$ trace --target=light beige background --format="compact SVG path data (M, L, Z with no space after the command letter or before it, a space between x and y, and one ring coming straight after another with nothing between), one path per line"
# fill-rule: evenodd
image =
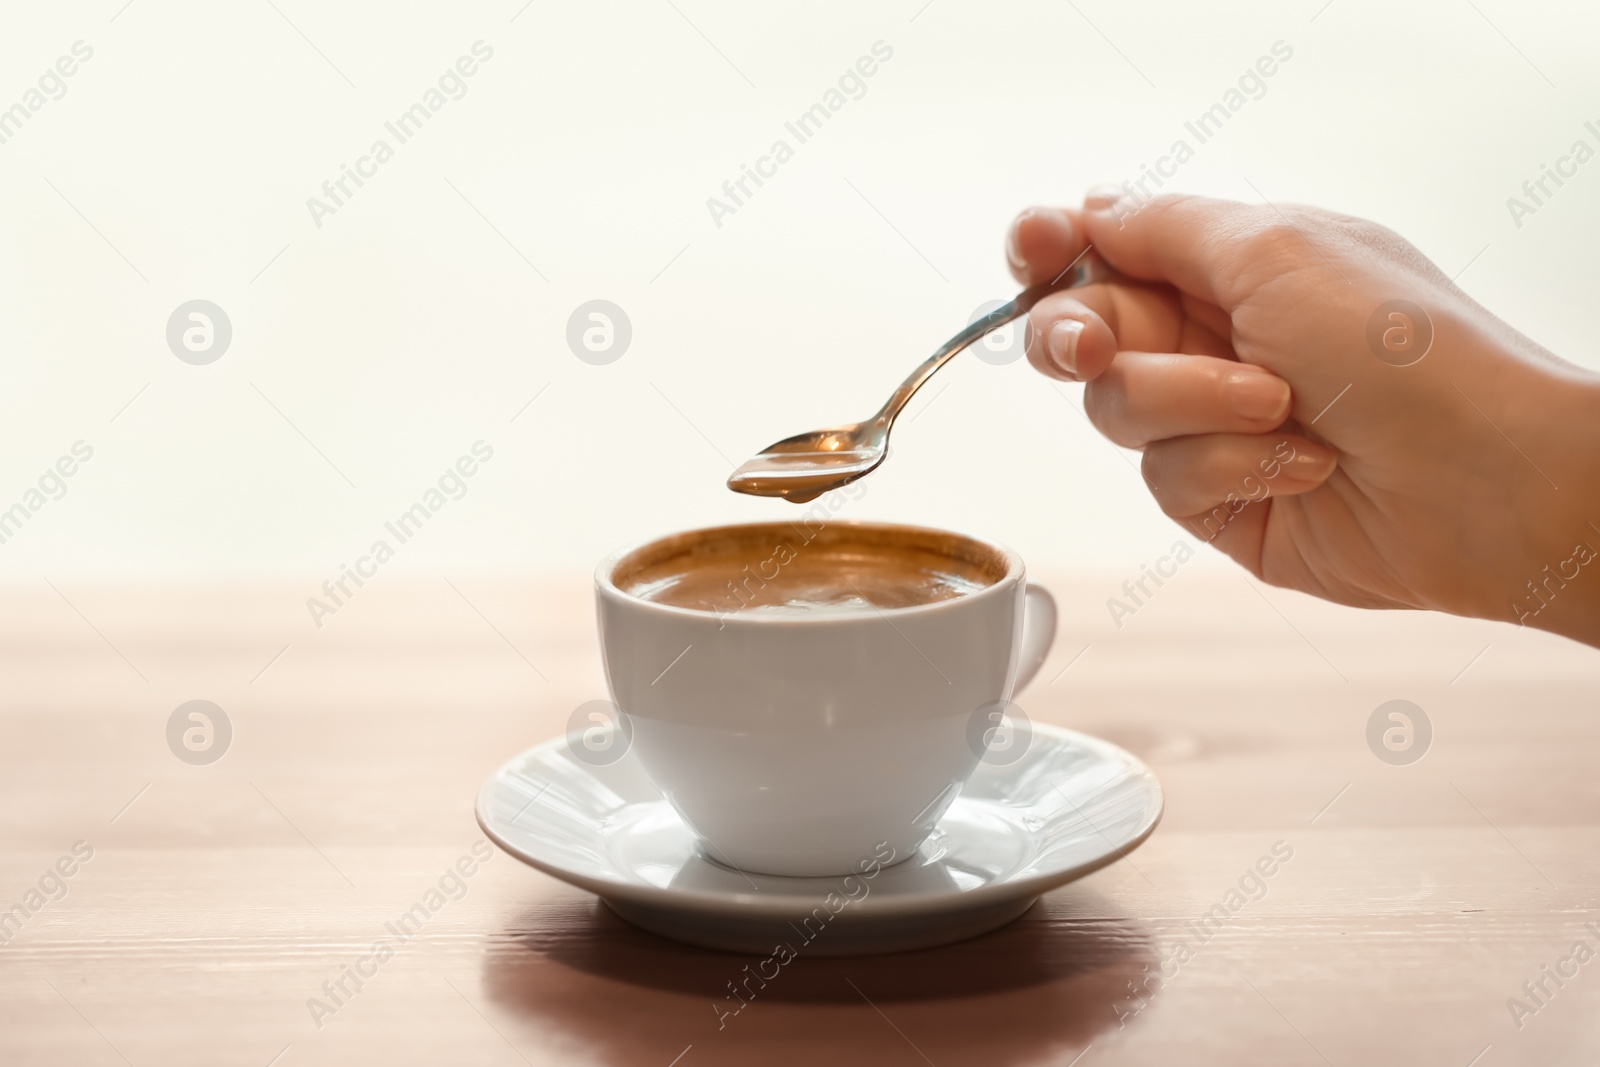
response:
M0 151L0 506L9 506L78 438L96 458L0 552L0 580L279 575L314 587L357 556L475 440L490 442L496 458L384 572L586 571L607 548L675 527L787 515L788 504L737 498L721 489L730 462L787 433L869 414L906 371L987 301L1012 292L1000 245L1008 218L1028 203L1073 200L1091 183L1134 177L1280 39L1295 55L1176 179L1184 188L1244 199L1312 202L1385 221L1410 237L1487 306L1566 357L1596 367L1592 258L1600 201L1600 162L1592 163L1518 230L1504 201L1600 121L1593 51L1600 15L1585 4L1311 2L1203 5L905 3L761 8L690 0L622 5L199 3L112 0L99 4L10 6L0 33L0 107L11 104L78 39L95 55ZM1104 568L1116 584L1169 547L1178 534L1149 501L1127 459L1087 429L1077 388L1048 384L1021 362L999 368L965 357L921 395L896 436L897 453L850 514L966 527L1015 545L1035 566ZM880 39L895 55L745 208L715 227L704 203ZM344 208L315 227L305 203L480 38L495 56ZM199 296L221 304L234 324L232 348L212 366L186 366L165 347L164 324L177 304ZM567 315L595 296L625 307L635 336L619 363L590 367L565 348Z

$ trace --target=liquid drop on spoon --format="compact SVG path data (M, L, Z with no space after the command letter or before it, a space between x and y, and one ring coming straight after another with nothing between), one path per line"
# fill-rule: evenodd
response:
M728 486L735 491L753 495L782 497L794 503L804 503L833 488L849 483L874 468L882 459L881 451L844 449L828 451L793 451L760 453L742 465L728 478Z

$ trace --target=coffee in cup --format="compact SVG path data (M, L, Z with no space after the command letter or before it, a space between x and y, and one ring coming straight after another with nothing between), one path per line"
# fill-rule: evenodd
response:
M1004 578L1004 559L974 552L955 537L912 538L903 531L835 526L835 533L821 537L806 528L789 525L763 533L736 527L719 535L676 539L631 564L616 580L625 593L651 602L723 615L736 610L785 615L827 614L898 609L953 599L985 588Z

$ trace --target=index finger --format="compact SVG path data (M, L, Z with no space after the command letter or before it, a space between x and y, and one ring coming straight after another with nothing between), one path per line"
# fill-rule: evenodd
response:
M1236 202L1179 194L1166 194L1147 199L1126 195L1119 188L1091 191L1081 217L1088 239L1112 266L1131 277L1171 284L1186 293L1231 312L1255 287L1259 280L1250 269L1252 242L1272 220L1270 210Z

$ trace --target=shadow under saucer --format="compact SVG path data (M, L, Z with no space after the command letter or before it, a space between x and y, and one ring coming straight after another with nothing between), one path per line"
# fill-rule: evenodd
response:
M482 987L502 1010L547 1035L552 1031L606 1063L662 1065L691 1044L694 1064L739 1063L781 1064L915 1062L910 1046L941 1067L961 1064L1022 1066L1065 1054L1065 1061L1118 1021L1113 1005L1155 960L1155 945L1142 928L1094 892L1073 885L1049 894L1014 923L983 936L936 948L874 956L741 955L687 946L640 931L594 900L557 903L524 912L487 946Z

